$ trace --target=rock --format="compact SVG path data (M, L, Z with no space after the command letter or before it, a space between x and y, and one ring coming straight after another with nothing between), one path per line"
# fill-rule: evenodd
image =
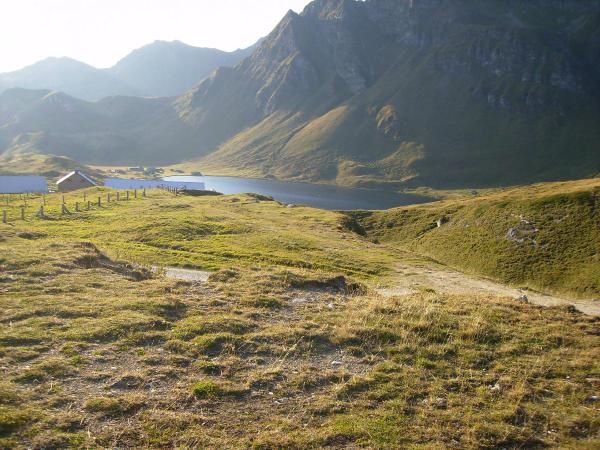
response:
M436 398L434 402L433 403L434 406L439 409L446 409L447 407L447 400L444 398L439 397L441 398Z
M293 204L287 204L286 207L289 208L295 208L295 205Z
M494 385L489 387L490 391L493 393L499 393L503 390L502 389L501 385L498 382Z
M516 240L517 238L517 230L514 228L510 228L507 233L506 235L506 239L509 240Z
M523 294L515 298L518 301L522 303L529 303L528 296Z
M587 398L588 403L589 402L597 402L598 400L598 396L594 395L592 395Z
M143 382L139 377L128 375L123 377L119 380L109 386L112 389L131 389L139 386Z
M340 361L335 360L331 362L332 367L333 366L337 366L335 367L340 366L344 364Z
M446 217L442 217L438 219L436 223L438 228L442 227L442 226L448 222L448 219Z

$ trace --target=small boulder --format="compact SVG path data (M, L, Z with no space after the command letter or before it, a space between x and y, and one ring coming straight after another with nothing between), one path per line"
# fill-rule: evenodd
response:
M527 295L523 294L517 297L516 296L516 300L522 303L529 303L529 301Z
M448 405L447 399L439 397L441 398L436 398L434 402L433 403L434 407L438 409L446 409Z
M494 386L489 386L490 392L495 393L499 393L503 390L502 389L501 385L498 382L493 385Z

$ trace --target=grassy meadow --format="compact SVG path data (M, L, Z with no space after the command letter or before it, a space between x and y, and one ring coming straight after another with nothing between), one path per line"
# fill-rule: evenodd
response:
M70 214L60 215L61 195L46 196L45 219L32 218L42 199L27 199L26 221L18 220L22 199L8 200L9 222L0 227L0 448L358 448L592 448L600 446L600 421L598 412L600 321L567 307L544 308L494 296L450 295L428 289L409 295L385 297L374 292L374 285L391 280L394 263L420 264L426 261L396 235L375 234L380 213L355 216L301 207L290 208L259 196L192 197L151 190L147 196L116 201L116 191L96 188L64 196ZM168 279L152 267L173 266L213 271L206 283ZM103 204L75 213L75 200L83 210L100 196ZM415 208L437 215L438 204Z
M464 271L493 278L512 285L588 298L600 298L600 178L572 182L546 183L531 186L484 192L475 197L453 198L425 205L419 205L379 212L349 213L358 228L373 241L402 250L415 252Z

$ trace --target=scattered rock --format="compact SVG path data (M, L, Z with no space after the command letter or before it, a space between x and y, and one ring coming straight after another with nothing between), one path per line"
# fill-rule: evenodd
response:
M43 233L31 232L17 232L16 235L17 237L28 240L36 240L47 236Z
M312 279L298 278L291 280L291 286L298 289L318 291L341 292L352 294L364 293L366 290L364 286L358 283L348 282L344 276L338 276L333 278L323 279Z
M331 362L331 365L337 367L342 365L344 364L340 361L335 360Z
M535 234L539 231L532 222L520 216L519 218L520 222L517 226L509 228L505 236L507 240L519 243L529 243L533 245L533 246L537 246L537 242L535 238Z
M492 393L499 393L503 390L502 389L501 385L498 382L491 386L489 388Z
M515 298L518 301L522 303L529 303L529 301L527 295L523 294Z
M112 389L131 389L139 386L142 382L141 378L134 376L130 375L123 377L119 380L109 386Z
M447 217L443 216L444 217L439 218L436 223L438 228L442 227L442 226L448 222L448 221Z
M446 409L448 405L447 400L444 398L439 397L438 399L437 397L433 403L434 407L440 409Z
M598 400L598 396L596 395L592 395L587 398L588 403L589 402L597 402Z

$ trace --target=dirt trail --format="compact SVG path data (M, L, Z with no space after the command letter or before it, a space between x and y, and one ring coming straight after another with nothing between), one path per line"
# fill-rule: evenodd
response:
M207 282L211 272L196 270L184 269L173 267L164 267L162 270L165 277L168 278L188 281L201 282ZM153 270L156 272L160 270L157 266L153 266Z
M526 296L529 302L535 304L543 306L572 305L585 314L600 316L600 299L590 300L572 299L543 294L537 292L509 287L493 281L468 275L448 268L431 264L424 263L416 265L397 265L398 274L393 287L379 288L378 292L383 295L406 295L423 289L430 288L440 292L463 294L475 293L482 294L490 294L515 298L516 302L519 297Z

